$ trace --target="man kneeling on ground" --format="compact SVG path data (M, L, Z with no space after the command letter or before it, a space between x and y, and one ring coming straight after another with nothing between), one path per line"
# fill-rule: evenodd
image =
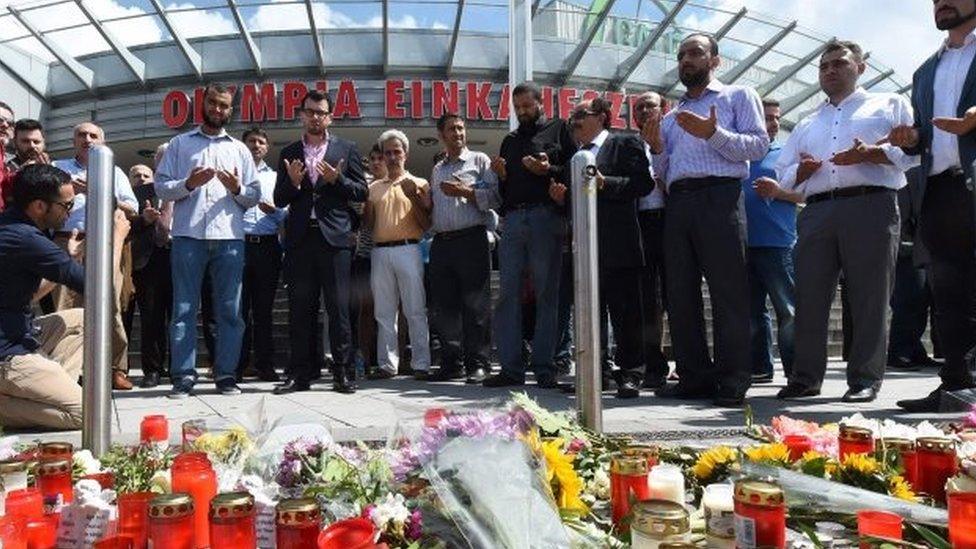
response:
M69 175L53 166L35 164L23 168L15 177L12 187L13 203L0 217L0 312L0 425L9 428L37 427L59 429L79 429L82 421L82 391L78 382L83 360L83 308L68 309L33 319L31 305L60 284L82 294L84 290L84 269L79 262L80 240L73 234L65 250L53 243L45 233L62 227L73 205L74 193ZM114 227L114 263L117 268L129 224L122 212L116 209Z

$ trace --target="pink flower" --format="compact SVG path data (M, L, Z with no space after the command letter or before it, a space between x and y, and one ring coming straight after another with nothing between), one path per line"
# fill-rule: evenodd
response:
M969 427L976 427L976 404L971 409L969 413L966 418L966 422Z
M838 453L837 432L832 430L824 428L817 423L791 418L787 416L778 416L771 419L772 432L778 441L782 441L786 436L793 435L805 436L811 441L812 449L822 454L836 457Z

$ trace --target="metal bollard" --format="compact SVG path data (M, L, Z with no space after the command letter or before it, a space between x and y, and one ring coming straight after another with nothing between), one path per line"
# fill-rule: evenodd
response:
M89 149L87 179L85 262L83 396L83 415L82 446L97 456L109 450L111 434L110 419L111 394L110 365L112 354L113 307L115 296L113 276L114 196L114 162L112 149L98 144Z
M597 199L595 155L588 151L579 151L573 157L571 163L571 189L575 294L574 303L574 340L576 359L576 387L577 407L580 419L584 426L597 432L603 432L602 418L600 350L597 220Z

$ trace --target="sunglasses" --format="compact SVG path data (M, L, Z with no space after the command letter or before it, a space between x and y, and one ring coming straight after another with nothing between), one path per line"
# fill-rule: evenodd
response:
M573 112L571 116L572 120L580 120L584 119L589 116L596 116L597 113L587 110L579 110Z
M70 201L61 202L59 201L54 201L48 202L51 204L57 205L62 207L65 211L69 212L73 209L74 199Z

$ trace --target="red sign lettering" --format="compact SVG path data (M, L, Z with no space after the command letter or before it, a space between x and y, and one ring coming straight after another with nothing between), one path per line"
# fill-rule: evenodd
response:
M164 97L162 112L164 123L171 128L177 128L183 126L187 121L189 117L190 107L190 100L185 92L178 90L172 90Z
M259 92L257 84L250 83L243 86L241 102L240 121L245 122L272 121L276 121L278 116L275 84L269 82L261 85Z
M628 127L626 120L621 117L621 113L624 101L624 94L617 92L606 92L605 97L611 104L611 127L614 129L623 129Z
M495 120L494 115L488 103L488 99L492 86L491 82L482 82L478 83L472 82L468 82L466 88L466 115L467 119L485 120Z
M354 83L350 80L343 80L340 84L336 95L335 104L333 111L333 119L339 119L348 117L355 119L361 118L361 114L360 107Z
M400 80L387 80L385 90L385 118L401 119L405 117L406 113L403 104L404 81Z
M283 86L283 102L282 116L283 120L293 120L296 116L296 111L302 108L301 102L308 90L307 86L303 83L299 82L286 82Z
M460 114L459 91L459 85L457 81L451 81L447 82L441 81L434 81L432 84L432 95L431 99L432 105L432 117L435 119L446 113Z

